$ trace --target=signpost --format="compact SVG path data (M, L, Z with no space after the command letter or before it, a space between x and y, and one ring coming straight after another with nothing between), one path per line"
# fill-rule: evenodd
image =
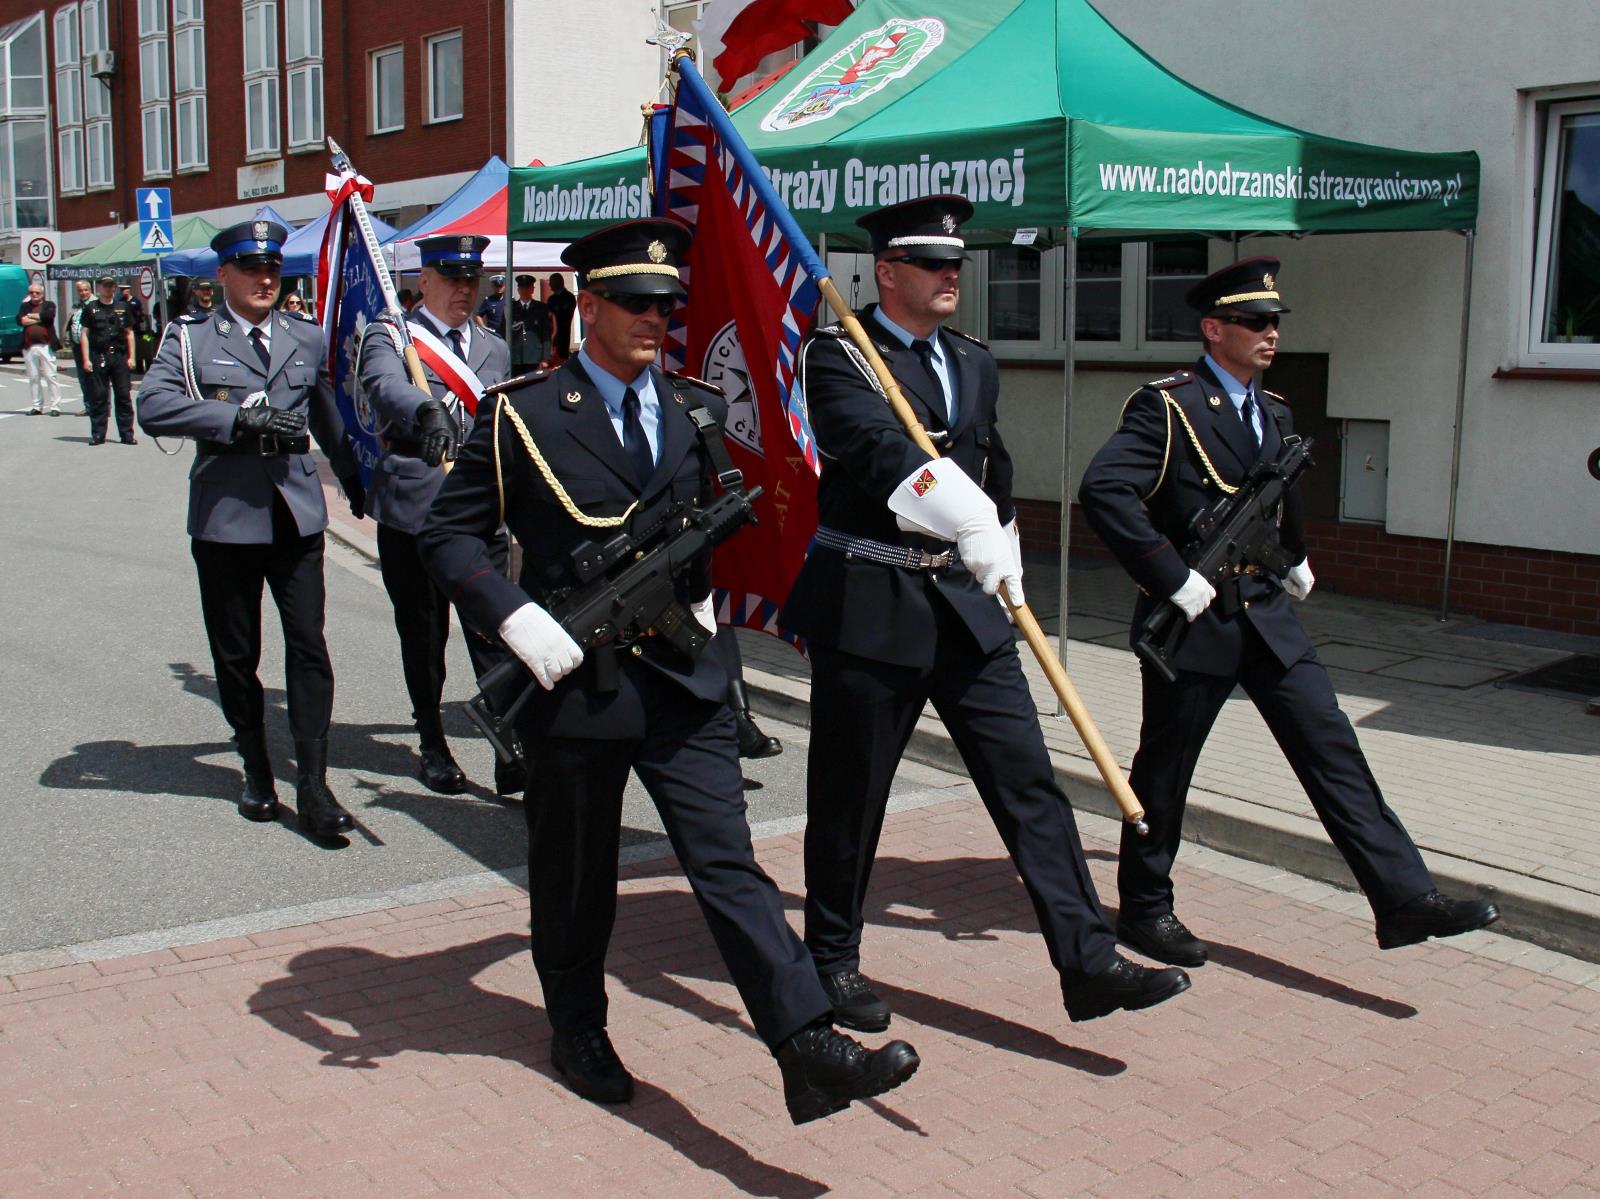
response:
M175 248L173 233L170 188L143 188L137 190L137 202L141 253L160 256L173 252Z
M60 234L53 230L21 230L23 264L28 267L43 270L60 258Z

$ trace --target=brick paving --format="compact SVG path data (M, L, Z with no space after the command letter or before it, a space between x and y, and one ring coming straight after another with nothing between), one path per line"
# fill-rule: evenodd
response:
M777 1070L750 1031L686 887L668 858L627 867L611 957L612 1037L640 1081L631 1107L602 1110L553 1082L537 983L526 955L526 897L501 885L433 902L0 978L0 1075L7 1079L0 1194L38 1199L66 1196L510 1196L564 1194L840 1196L1591 1196L1600 1191L1600 968L1489 933L1380 954L1359 897L1205 849L1187 851L1178 868L1186 915L1215 945L1191 992L1150 1012L1070 1025L1028 905L974 796L890 815L875 880L865 963L896 1009L894 1032L915 1042L925 1066L901 1091L797 1130L785 1118ZM799 833L760 840L757 853L796 909L801 886ZM1114 825L1092 815L1082 821L1098 884L1110 896Z

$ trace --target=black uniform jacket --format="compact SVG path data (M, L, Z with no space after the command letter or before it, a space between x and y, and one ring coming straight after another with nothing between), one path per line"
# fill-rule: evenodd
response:
M884 565L814 546L779 616L779 623L818 644L880 662L923 668L933 664L937 638L933 591L937 591L962 618L986 653L1012 640L1012 631L996 598L985 595L965 569L918 571ZM819 524L850 535L937 552L951 548L948 543L901 531L886 503L896 487L929 459L911 440L840 325L816 329L800 347L798 369L807 411L822 459L818 496ZM998 375L994 359L983 343L946 329L940 331L943 349L957 379L957 420L951 428L942 393L935 393L915 354L874 319L875 305L862 313L862 323L942 456L953 459L995 502L1002 525L1013 519L1012 465L996 426Z
M648 523L676 502L702 502L713 496L712 471L688 411L701 404L721 423L727 408L721 393L706 384L651 369L661 410L659 460L641 494L600 394L575 356L556 371L514 379L484 396L471 435L424 522L417 546L427 569L467 622L494 640L503 621L530 599L548 607L552 592L577 585L571 564L573 551L587 541L606 541L620 530L585 526L569 515L555 489L544 479L512 417L518 418L574 506L587 517L617 517L638 500L635 520ZM607 647L589 654L583 666L547 693L538 690L523 719L537 732L552 736L612 739L642 736L647 713L634 671L647 670L668 678L698 699L722 702L728 680L715 655L703 651L692 663L652 635L620 651ZM523 549L521 578L515 584L494 568L488 545L502 519ZM710 594L710 558L693 565L679 584L679 596L686 604ZM597 687L593 658L599 653L616 653L620 667L615 691Z
M1224 487L1236 487L1257 458L1274 459L1281 451L1283 437L1292 433L1291 413L1281 398L1257 389L1263 408L1263 442L1258 451L1224 388L1202 359L1194 371L1182 371L1139 388L1126 402L1118 429L1091 461L1080 486L1079 500L1090 525L1141 588L1132 623L1136 630L1154 604L1166 601L1187 580L1188 568L1181 554L1193 516L1225 499ZM1176 649L1175 663L1180 669L1228 676L1236 671L1244 639L1243 621L1248 621L1286 667L1299 659L1311 646L1278 581L1263 575L1239 577L1240 598L1245 606L1233 617L1223 617L1215 603L1194 621ZM1296 490L1285 499L1277 536L1293 561L1305 559L1302 502Z

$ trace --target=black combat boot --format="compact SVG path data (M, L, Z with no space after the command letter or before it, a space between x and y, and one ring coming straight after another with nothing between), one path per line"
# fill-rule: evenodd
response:
M851 1101L879 1095L898 1087L915 1073L921 1062L913 1048L904 1041L895 1040L875 1051L869 1051L851 1038L835 1031L826 1021L820 1021L791 1036L776 1052L783 1079L786 1104L792 1121L797 1125L842 1111Z
M296 799L300 827L318 838L334 838L354 828L353 818L341 806L326 785L327 740L295 741L297 764Z
M750 714L748 692L742 679L734 679L729 684L727 703L733 712L736 722L739 757L755 759L777 756L782 753L782 743L776 738L766 736L754 722Z
M278 815L278 808L274 777L267 749L265 730L258 728L235 733L234 739L243 763L244 779L242 792L238 801L238 810L244 818L257 822L275 821Z

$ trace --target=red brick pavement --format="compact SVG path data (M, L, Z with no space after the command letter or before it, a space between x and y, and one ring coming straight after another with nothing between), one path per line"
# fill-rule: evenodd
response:
M1152 1012L1069 1025L1027 904L977 803L957 802L890 816L883 839L866 964L896 1009L895 1031L916 1043L925 1066L901 1091L797 1130L786 1121L776 1069L750 1031L682 879L664 862L628 870L612 954L612 1036L640 1082L632 1107L600 1110L552 1082L537 984L526 956L526 897L512 888L223 941L0 978L0 1076L6 1084L0 1196L368 1196L647 1195L894 1196L1592 1196L1600 1192L1600 993L1479 951L1487 937L1380 954L1365 920L1194 867L1179 869L1185 916L1217 946L1190 993ZM793 901L801 880L798 836L762 841L759 856ZM1112 894L1108 846L1089 838L1102 890Z

